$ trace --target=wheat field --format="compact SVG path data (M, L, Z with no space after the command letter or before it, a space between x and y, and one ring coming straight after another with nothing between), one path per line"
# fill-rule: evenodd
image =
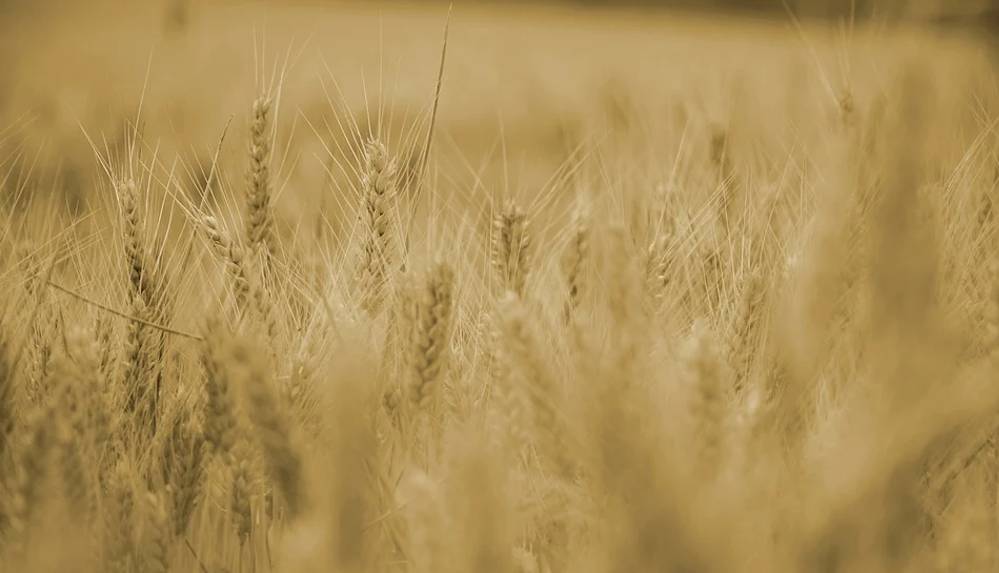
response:
M799 20L789 12L767 19L622 9L425 3L235 3L212 0L198 3L30 2L0 15L0 463L0 571L19 572L723 572L970 572L999 570L999 86L996 55L979 36L884 19Z

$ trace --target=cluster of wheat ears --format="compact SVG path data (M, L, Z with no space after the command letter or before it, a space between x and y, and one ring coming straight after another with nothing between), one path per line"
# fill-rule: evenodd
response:
M479 186L450 198L437 193L432 128L394 142L341 117L340 138L327 141L329 171L340 178L314 227L282 219L277 165L278 91L255 99L244 124L249 156L242 166L213 161L200 177L181 178L132 123L121 143L96 152L100 175L84 211L30 193L16 151L7 150L0 232L0 565L3 571L478 571L986 571L999 566L999 444L999 289L994 202L999 196L995 100L976 99L977 131L965 138L916 64L898 73L890 89L860 101L845 86L815 121L823 135L813 166L757 166L735 130L720 124L675 132L685 155L664 179L618 186L599 142L575 154L541 191L492 193ZM623 170L646 158L620 158Z

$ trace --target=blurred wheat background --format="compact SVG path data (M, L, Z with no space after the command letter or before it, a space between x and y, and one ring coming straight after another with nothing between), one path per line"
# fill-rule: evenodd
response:
M0 4L0 478L0 571L257 572L976 571L999 571L999 156L998 5L984 1L455 2L306 2L9 0Z

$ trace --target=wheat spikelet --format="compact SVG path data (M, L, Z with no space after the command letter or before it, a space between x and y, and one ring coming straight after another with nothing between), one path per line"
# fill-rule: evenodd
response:
M255 273L252 260L247 258L242 247L234 242L227 232L221 228L217 220L211 216L202 216L199 220L199 225L206 235L212 248L224 262L227 274L231 280L234 300L238 312L241 317L252 316L261 322L265 332L272 343L277 343L278 331L277 312L269 295L262 286L262 273Z
M151 272L146 261L146 257L142 224L140 216L136 184L134 180L129 179L116 183L115 187L121 207L122 217L122 230L125 260L131 293L135 296L141 296L147 303L155 298Z
M113 338L114 332L112 321L105 315L101 315L98 319L96 330L99 349L99 371L102 376L107 377L112 377L116 369L115 361L116 357L113 345Z
M250 345L234 342L228 350L226 365L240 381L247 397L248 414L254 426L263 455L275 483L280 491L288 509L290 518L296 518L303 505L302 476L302 463L297 449L290 439L290 424L271 387L271 383L265 376L267 365L259 360L261 354Z
M746 279L733 329L729 346L729 360L734 369L736 377L736 391L742 388L744 379L748 376L755 344L759 335L762 308L766 294L765 289L765 284L758 272L753 272Z
M131 415L131 421L148 436L155 433L158 412L162 372L159 366L164 353L165 339L162 332L147 327L137 321L129 321L125 345L124 379L125 387L125 411ZM122 209L122 226L125 260L127 268L131 314L148 322L164 323L167 314L164 295L152 268L148 263L139 210L135 180L129 179L116 184L116 189Z
M30 334L27 348L26 383L23 391L24 397L36 405L40 403L45 392L44 384L48 375L54 348L53 342L61 319L46 302L47 289L42 285L43 273L42 263L37 253L25 242L18 246L17 258L20 262L19 267L23 267L25 291L29 297L38 301L38 313L33 323L29 325Z
M64 494L72 517L87 523L96 512L93 489L87 463L83 456L83 440L68 434L65 425L60 424L59 433L57 437L57 463L59 467Z
M224 332L221 331L221 326L213 322L206 329L204 342L201 351L201 361L204 372L206 401L205 405L204 440L211 447L215 455L228 456L235 446L237 426L236 403L232 387L232 383L221 357Z
M242 547L246 544L253 530L253 521L251 496L252 486L252 462L248 444L241 440L234 449L230 469L231 474L230 517L235 528Z
M412 359L410 346L414 338L420 301L421 288L420 280L411 269L400 274L399 286L396 290L394 303L389 314L386 335L386 352L390 354L392 362L391 366L396 378L402 379L402 383L386 390L397 394L405 393L409 372L412 368Z
M523 373L528 383L533 386L552 386L551 376L543 356L537 352L539 345L525 306L517 301L511 293L502 300L498 314L500 319L503 347L512 367ZM547 395L547 389L540 391L541 396Z
M670 194L666 185L657 188L657 207L654 211L651 223L652 238L646 252L645 269L645 293L646 301L654 310L661 305L668 289L675 280L670 274L677 272L674 265L675 254L676 222L670 208Z
M535 333L525 304L510 292L501 303L500 314L504 353L511 363L510 368L520 373L521 380L516 390L526 397L530 412L530 425L544 453L562 475L567 475L572 471L566 450L565 425L558 410L559 396L556 380L546 363L546 359L538 350L540 343Z
M15 244L12 251L13 267L24 275L23 287L30 298L34 298L42 292L38 280L37 280L43 270L41 261L38 255L36 245L27 240L22 239Z
M499 313L493 312L483 317L482 323L481 344L485 345L484 356L484 365L488 378L488 385L484 392L487 406L492 406L489 412L493 419L493 424L498 431L497 441L501 447L508 447L518 450L530 442L530 431L531 427L530 408L526 397L513 377L513 360L505 350L503 326Z
M496 213L493 223L491 249L491 264L499 279L503 292L511 291L519 296L523 296L528 274L530 270L531 242L527 227L526 216L516 203L511 200L504 205L501 211Z
M372 314L379 310L384 300L384 295L389 276L388 271L394 255L391 231L391 210L397 194L397 169L395 160L390 157L384 145L376 140L371 140L364 147L364 163L361 184L364 204L363 214L365 235L363 239L361 265L359 270L362 308Z
M273 257L276 253L272 199L272 185L270 172L271 150L271 123L270 116L273 104L271 97L263 96L253 102L251 113L249 153L249 168L247 174L247 244L253 253L262 252L268 258Z
M19 445L13 468L13 475L7 487L4 505L7 524L15 539L24 542L33 517L44 501L45 487L50 474L55 441L54 428L50 425L51 407L33 411L24 424L25 440Z
M567 322L574 316L582 301L586 286L586 265L589 257L590 243L590 235L589 214L581 205L574 213L571 225L571 235L561 261L561 268L567 287L567 297L563 313Z
M202 478L204 473L204 455L208 447L202 435L194 427L188 410L181 405L167 438L163 454L163 482L169 495L171 526L173 535L181 536L185 534L199 499Z
M649 245L646 252L646 263L645 267L646 273L645 290L646 300L653 308L657 307L665 294L670 282L670 239L663 236L657 236Z
M408 390L410 400L424 410L430 408L440 390L441 379L446 370L452 323L454 278L453 271L446 263L438 262L428 272L425 285L416 303L411 345L411 379Z
M169 547L170 537L169 518L165 502L161 494L148 492L143 496L140 510L141 520L137 536L139 540L138 552L139 570L154 573L167 573L169 569Z
M25 392L29 401L37 405L44 401L48 389L46 385L49 379L55 348L56 335L60 330L60 319L58 315L43 311L37 323L32 326L32 334L27 352L27 381Z
M67 344L66 357L57 368L71 386L64 394L65 398L75 401L75 406L66 407L77 414L70 420L74 435L73 452L66 455L81 456L92 463L84 465L84 478L90 482L86 495L87 511L90 516L96 515L99 493L97 485L106 482L106 475L116 455L120 453L120 435L114 430L119 421L111 406L109 375L102 362L106 357L102 355L105 343L97 339L86 329L78 327L69 330L66 335Z
M199 220L200 226L208 238L211 246L219 257L224 261L227 273L231 279L234 298L237 309L242 313L246 311L251 289L251 284L245 261L243 249L232 241L231 237L219 225L218 220L214 217L206 215Z
M158 407L158 358L156 349L162 342L162 336L136 321L128 321L124 346L124 371L123 375L125 384L123 409L129 416L129 422L145 436L151 436L155 429L155 418ZM135 297L132 306L135 316L150 316L149 307L143 297Z
M315 390L315 378L317 365L318 341L313 341L298 353L293 362L288 384L284 387L287 403L301 427L308 433L316 436L320 431L322 423L318 401Z

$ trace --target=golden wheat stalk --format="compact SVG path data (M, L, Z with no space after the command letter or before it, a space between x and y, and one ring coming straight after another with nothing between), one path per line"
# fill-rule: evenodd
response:
M411 380L408 388L409 398L423 410L430 409L440 392L440 385L446 371L453 317L453 305L454 275L449 265L439 261L428 272L425 285L416 302L410 354L411 358Z
M397 193L397 164L380 141L372 140L365 145L363 170L361 183L363 198L364 235L362 246L362 257L360 269L361 304L364 309L372 314L378 311L383 303L394 252L391 212Z
M503 292L512 291L518 296L524 297L527 278L530 271L531 249L531 240L527 226L526 215L515 202L511 200L504 204L503 208L495 214L493 223L491 249L491 263L498 277Z
M276 254L271 175L270 171L271 151L271 115L273 100L267 95L254 100L251 111L249 154L249 166L247 174L247 243L252 253L262 252L267 260Z

